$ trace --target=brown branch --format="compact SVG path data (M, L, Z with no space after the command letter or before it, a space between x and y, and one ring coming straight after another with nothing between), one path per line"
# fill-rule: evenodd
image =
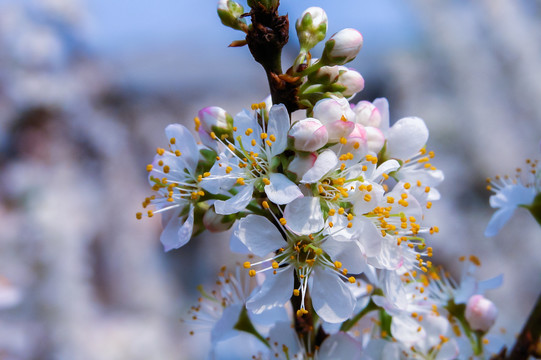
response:
M249 29L246 36L246 41L252 55L256 61L262 65L266 72L272 98L274 104L284 104L290 113L300 108L299 107L297 94L300 83L299 79L283 74L281 64L281 55L282 49L289 40L289 23L288 16L279 16L277 8L267 9L263 5L259 4L250 10L252 11L247 15L251 16L252 25Z

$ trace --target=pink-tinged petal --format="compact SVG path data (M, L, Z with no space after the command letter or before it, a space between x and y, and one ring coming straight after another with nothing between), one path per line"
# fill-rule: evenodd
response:
M229 199L224 201L218 200L214 203L216 214L227 215L236 213L245 209L252 199L253 189L253 185L247 184L240 187L240 191L236 195Z
M389 104L386 98L378 98L373 101L373 105L376 106L381 116L381 121L379 127L382 131L385 135L389 129L390 124L389 105Z
M309 286L312 299L313 306L317 314L325 321L331 323L336 323L345 321L352 315L355 305L355 300L353 295L347 286L341 279L335 271L315 267L310 277L310 282Z
M235 324L238 322L241 311L242 311L243 305L237 304L232 304L224 309L221 317L215 324L211 331L211 342L213 345L217 343L231 338L239 334L238 330L234 329Z
M314 163L314 166L310 170L306 172L301 181L301 183L314 183L322 178L330 171L335 168L338 162L338 159L335 153L331 150L326 150L320 154Z
M183 154L179 157L185 162L187 171L193 175L197 166L199 159L199 149L192 134L190 132L185 126L178 124L171 124L166 127L165 132L166 136L171 143L174 142L174 144L170 144L172 151L179 150Z
M408 117L398 120L389 130L387 136L386 153L388 157L400 159L404 160L409 159L416 155L425 145L428 139L429 133L425 123L422 119L415 117Z
M269 309L279 306L282 306L290 299L293 292L294 279L292 266L287 266L289 267L276 269L276 275L269 271L259 291L256 292L250 297L246 303L246 308L257 314Z
M328 143L328 135L327 130L319 120L312 118L307 118L296 122L292 126L288 134L289 137L293 139L293 145L296 150L309 152L316 151Z
M271 155L274 156L282 153L286 149L287 145L287 134L289 130L290 126L290 120L288 112L286 108L283 104L273 105L269 112L269 119L267 131L269 136L274 134L276 140L271 147Z
M284 217L287 222L287 227L292 231L298 234L305 235L316 233L324 227L324 220L319 201L319 198L315 197L304 197L296 199L287 205L284 210Z
M494 236L502 229L506 222L510 219L514 212L515 208L513 207L503 207L495 212L491 218L488 224L484 234L486 237L490 237Z
M365 127L366 133L366 142L367 150L378 154L383 147L385 142L385 137L383 133L379 128L367 126Z
M266 218L262 216L252 214L241 219L231 237L235 237L241 242L254 254L261 257L265 256L274 251L284 246L285 242L279 230Z
M362 358L361 357L362 344L344 332L339 332L332 335L325 339L318 352L317 360L354 360Z
M164 251L168 251L179 248L186 244L190 239L192 234L194 222L194 207L190 205L190 209L187 217L183 223L181 218L178 216L180 213L180 209L172 212L171 216L160 237L160 241L164 247Z
M293 160L288 165L287 171L296 175L297 179L301 179L306 173L308 171L312 168L318 156L316 152L310 153L306 153L296 152Z
M264 187L266 193L270 201L276 204L282 205L287 204L296 199L303 196L302 192L296 184L290 180L284 175L280 173L271 173L269 177L270 183Z
M332 261L340 261L344 268L348 269L348 273L359 274L365 270L366 266L366 260L359 246L358 242L354 241L338 241L331 238L329 238L320 246L330 257Z

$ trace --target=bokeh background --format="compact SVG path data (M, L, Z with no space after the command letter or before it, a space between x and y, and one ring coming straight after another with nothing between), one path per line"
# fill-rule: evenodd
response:
M242 34L221 26L212 1L158 0L0 0L0 359L68 359L72 360L201 359L206 350L204 335L188 336L190 327L180 321L197 297L197 284L212 284L219 268L239 260L229 255L227 235L202 234L182 249L165 254L159 242L160 223L158 217L137 221L134 216L149 193L144 166L151 161L156 147L165 145L164 127L173 121L190 125L200 107L218 105L233 114L268 95L264 73L245 48L227 48L231 41L240 39ZM440 226L440 234L432 239L436 263L447 266L456 277L460 272L459 255L477 254L483 264L478 273L481 280L504 273L504 286L487 294L501 310L495 331L510 344L527 316L541 288L541 229L526 211L520 210L497 237L486 239L482 233L493 211L489 208L485 177L514 172L528 158L541 158L541 3L537 0L349 0L335 1L282 0L281 13L288 13L292 22L309 6L324 6L329 18L329 35L347 26L361 30L366 44L352 65L365 76L366 88L355 100L385 96L390 100L392 121L408 115L422 116L431 131L428 147L437 153L435 164L447 174L441 188L442 200L435 205L427 221ZM284 54L284 65L290 63L298 51L294 31Z

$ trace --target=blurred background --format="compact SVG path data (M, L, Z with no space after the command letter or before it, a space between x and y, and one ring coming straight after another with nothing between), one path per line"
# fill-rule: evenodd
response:
M265 73L251 58L247 48L227 48L228 44L243 35L219 24L214 1L155 0L0 0L0 359L78 359L203 359L205 336L188 337L189 327L179 321L197 298L197 284L212 284L220 266L235 264L229 254L227 236L204 233L179 250L165 254L159 241L161 226L158 217L137 221L134 216L149 193L144 166L152 160L156 147L165 145L163 130L167 124L177 122L190 125L200 107L219 105L234 114L267 96ZM498 236L488 239L482 235L493 210L489 209L485 178L499 174L513 174L526 158L540 158L541 122L541 2L537 0L451 0L443 2L428 0L343 0L338 2L282 0L281 14L288 13L292 23L309 6L324 6L329 18L329 35L345 27L355 27L364 34L365 46L351 65L365 76L366 88L355 100L372 100L385 95L390 101L392 122L408 114L424 118L431 132L428 146L438 154L434 163L447 174L441 188L442 200L434 205L427 222L440 226L440 234L432 239L436 263L448 267L456 277L460 272L459 255L477 254L483 265L478 273L481 280L504 273L504 286L487 294L501 310L496 329L510 344L522 326L541 288L541 229L525 210L519 210ZM282 64L292 63L298 49L293 31Z

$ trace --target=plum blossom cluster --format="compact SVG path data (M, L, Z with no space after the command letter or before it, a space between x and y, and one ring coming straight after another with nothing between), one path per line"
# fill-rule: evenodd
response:
M223 358L223 344L242 333L254 335L249 339L260 345L247 346L248 352L237 357L249 359L452 359L457 357L461 341L471 345L472 355L483 356L484 336L494 322L498 310L483 295L484 291L499 286L499 278L486 282L476 282L469 265L459 285L431 262L433 251L426 238L438 231L438 227L424 223L425 214L440 197L437 187L443 180L443 173L433 165L434 153L425 147L430 133L424 121L416 117L407 117L391 122L388 101L384 98L353 103L351 97L364 88L364 81L360 73L342 66L355 58L362 46L363 38L357 30L343 29L328 40L319 59L312 58L310 50L326 37L327 17L321 8L308 8L295 23L300 45L299 54L283 78L297 86L296 99L300 112L293 121L288 107L269 98L233 115L225 109L213 106L202 109L194 120L195 135L184 125L173 124L164 129L168 145L157 149L154 159L147 167L149 184L154 193L142 202L144 211L136 213L138 219L160 213L164 228L160 239L166 251L180 248L201 231L224 231L231 228L230 249L246 255L246 260L232 273L222 272L217 283L219 288L210 292L201 289L202 296L198 304L191 309L188 321L195 330L206 328L211 334L211 358ZM223 24L249 34L254 24L247 25L243 6L231 0L221 0L217 7ZM277 7L278 1L248 1L253 11ZM478 266L479 260L472 256L468 262Z

